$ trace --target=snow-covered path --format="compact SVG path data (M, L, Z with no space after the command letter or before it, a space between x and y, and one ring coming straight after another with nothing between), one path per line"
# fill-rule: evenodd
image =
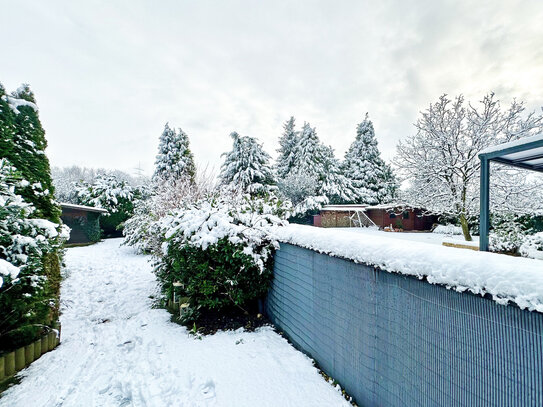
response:
M134 255L130 248L119 247L121 239L113 239L92 246L68 249L66 275L62 288L62 343L57 349L46 354L23 372L21 383L7 390L0 399L0 406L12 407L51 406L314 406L345 406L349 405L333 387L322 379L307 357L293 348L270 328L264 328L255 333L241 332L223 332L198 340L190 336L185 328L169 322L170 316L164 309L151 309L152 297L156 290L156 281L145 256Z

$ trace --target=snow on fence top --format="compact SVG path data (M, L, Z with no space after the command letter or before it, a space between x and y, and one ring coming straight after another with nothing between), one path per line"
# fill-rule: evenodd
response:
M327 229L298 225L291 225L277 228L277 237L281 242L288 243L331 255L378 267L385 271L425 278L432 284L441 284L460 292L467 291L481 295L490 294L495 301L505 306L510 301L516 304L522 309L534 310L543 313L543 262L539 260L513 257L493 253L472 251L390 238L384 234L381 236L348 233L340 229Z

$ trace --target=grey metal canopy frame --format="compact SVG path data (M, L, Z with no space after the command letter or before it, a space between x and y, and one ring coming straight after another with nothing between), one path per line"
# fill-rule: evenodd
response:
M528 137L507 143L485 149L478 155L481 161L480 180L480 242L479 246L481 251L488 251L489 233L490 222L489 217L489 177L490 161L494 161L503 164L515 167L526 169L543 173L543 133L539 135Z

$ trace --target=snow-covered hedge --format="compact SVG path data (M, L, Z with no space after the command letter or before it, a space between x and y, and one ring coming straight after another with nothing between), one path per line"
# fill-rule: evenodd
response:
M52 261L52 257L57 258L63 243L69 237L69 229L44 219L34 218L36 210L33 205L26 201L16 193L16 188L23 186L27 183L13 167L5 160L0 160L0 313L2 319L0 326L0 349L17 336L22 337L21 330L36 330L42 325L57 302L56 295L59 279L58 270L50 270L58 267L58 261Z
M419 242L408 242L388 237L384 232L382 237L373 235L355 234L339 229L326 229L297 225L290 225L283 228L278 228L276 233L280 241L293 244L328 254L379 267L385 271L415 276L419 278L425 278L430 284L441 284L460 292L467 291L483 296L488 293L497 302L504 305L512 301L521 308L543 312L543 264L540 260L528 259L497 254L445 247Z
M276 227L286 224L283 218L288 208L276 198L252 198L247 195L236 196L228 195L221 195L211 200L202 200L163 218L160 222L165 239L157 263L157 272L168 294L174 289L173 282L180 282L184 286L182 294L189 296L194 304L217 309L232 305L243 307L250 302L264 295L271 280L273 255L278 244L271 231Z

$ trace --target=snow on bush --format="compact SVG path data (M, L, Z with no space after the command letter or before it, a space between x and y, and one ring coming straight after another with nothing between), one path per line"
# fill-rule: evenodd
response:
M125 244L136 248L138 252L153 253L160 249L163 237L160 230L159 220L170 213L181 208L186 208L200 200L211 199L216 195L216 183L214 175L205 171L199 171L192 177L160 179L160 182L154 182L151 188L152 192L147 198L136 202L133 216L125 222L123 232L125 239Z
M58 282L50 280L55 276L49 276L45 258L50 254L56 256L62 249L62 245L69 235L69 229L44 219L35 218L36 208L16 193L16 189L27 184L20 174L3 158L0 162L0 313L3 317L0 327L0 347L25 337L21 330L25 329L36 330L43 323L56 303L55 287Z
M433 231L433 233L443 234L450 235L462 235L462 228L459 226L449 224L445 225L437 225L437 226Z
M520 247L519 251L522 256L537 259L543 260L543 232L540 232L533 235L526 237L524 241Z
M531 231L514 215L504 215L502 216L496 216L492 223L494 224L493 230L489 235L489 247L491 251L503 253L517 254L524 241L526 240L527 236Z
M384 232L382 236L355 234L339 229L325 229L299 225L291 225L277 229L276 234L281 242L289 243L331 255L378 267L385 271L415 276L421 279L425 278L430 284L441 284L460 292L467 291L480 295L490 294L495 302L506 305L509 301L516 303L521 308L543 312L543 266L540 260L529 259L490 253L444 247L421 242L408 242L388 237Z
M174 282L179 281L184 285L184 294L190 297L193 304L216 309L231 305L241 307L265 294L271 280L273 253L279 246L271 230L286 223L283 219L289 207L274 197L253 198L248 195L232 195L227 193L210 200L201 200L162 218L160 222L165 241L162 246L162 253L158 254L157 271L166 292L172 292Z

